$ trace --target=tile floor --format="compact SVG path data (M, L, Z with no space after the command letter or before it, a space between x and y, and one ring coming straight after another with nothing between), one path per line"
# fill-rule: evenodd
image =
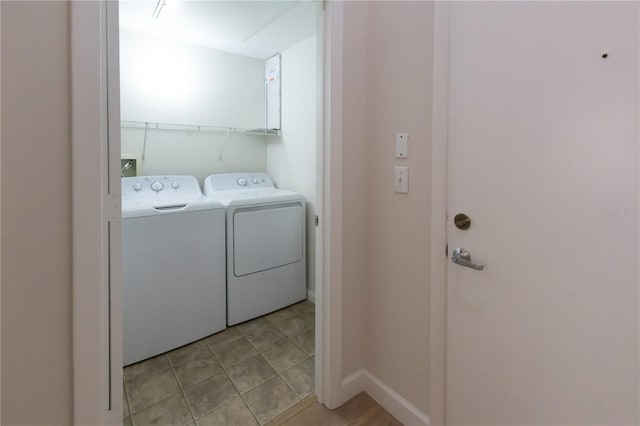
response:
M173 351L124 368L124 425L141 426L152 425L246 426L264 424L313 393L314 383L314 327L315 309L312 303L305 301L295 305L233 327Z

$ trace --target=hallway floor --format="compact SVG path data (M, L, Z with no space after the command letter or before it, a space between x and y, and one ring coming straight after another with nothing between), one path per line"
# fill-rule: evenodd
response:
M270 422L267 426L354 426L358 425L367 426L403 426L400 422L383 408L367 394L362 392L335 410L330 410L317 402L313 396L309 398Z
M312 394L314 385L314 328L315 308L312 303L305 301L295 305L233 327L173 351L124 368L124 425L142 426L151 425L240 425L263 425Z

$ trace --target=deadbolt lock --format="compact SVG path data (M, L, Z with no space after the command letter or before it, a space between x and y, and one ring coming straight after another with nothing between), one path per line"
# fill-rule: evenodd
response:
M463 213L460 213L455 215L454 219L454 223L457 228L462 230L466 230L470 228L471 224L471 220L467 215Z

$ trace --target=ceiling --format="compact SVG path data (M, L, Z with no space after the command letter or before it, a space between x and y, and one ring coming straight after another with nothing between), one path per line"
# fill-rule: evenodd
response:
M167 0L157 19L152 16L158 0L120 1L120 27L142 32L160 38L229 52L261 59L265 59L285 49L314 34L316 29L316 2L311 0L283 1L251 1L235 0L219 1Z

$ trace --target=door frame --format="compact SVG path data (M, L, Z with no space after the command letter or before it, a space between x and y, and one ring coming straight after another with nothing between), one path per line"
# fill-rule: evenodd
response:
M109 121L109 115L119 117L119 104L108 103L109 77L108 49L107 28L117 14L117 3L104 1L92 2L74 1L71 5L71 90L72 200L72 243L73 295L72 302L73 352L74 424L121 425L123 387L113 385L122 382L122 368L113 368L122 365L122 309L118 299L120 295L119 267L120 179L119 168L119 128L113 133L113 120ZM117 149L109 149L109 145L117 145ZM117 70L117 62L110 65Z
M119 159L120 149L119 102L112 101L119 98L118 31L117 1L105 0L87 2L78 0L71 3L72 157L73 231L73 363L74 385L73 408L74 424L120 425L122 417L122 351L122 314L120 268L120 186ZM318 10L323 11L318 22L318 46L323 48L319 53L318 84L318 135L322 143L318 144L317 209L320 213L320 224L316 231L317 264L316 269L316 373L315 390L318 401L332 408L342 404L341 370L342 348L341 299L342 219L342 86L342 5L338 2L318 2Z
M437 1L434 3L433 80L432 129L432 179L431 192L432 196L431 241L430 305L429 388L429 414L432 425L446 425L446 353L447 266L448 257L447 248L447 179L449 74L449 23L450 3Z

